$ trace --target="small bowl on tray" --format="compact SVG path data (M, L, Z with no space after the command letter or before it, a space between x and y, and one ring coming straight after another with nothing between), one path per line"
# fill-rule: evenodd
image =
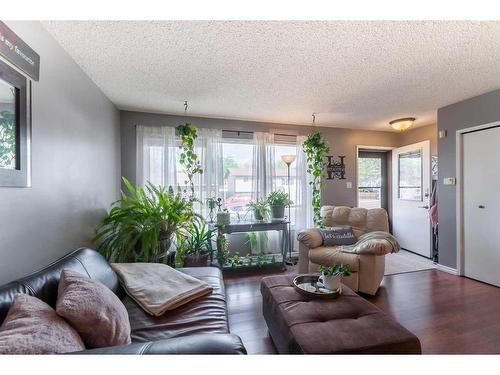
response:
M320 275L308 274L300 275L295 277L292 282L294 287L297 292L305 296L310 298L325 299L335 299L339 297L342 293L341 287L336 290L332 290L326 289L318 280Z

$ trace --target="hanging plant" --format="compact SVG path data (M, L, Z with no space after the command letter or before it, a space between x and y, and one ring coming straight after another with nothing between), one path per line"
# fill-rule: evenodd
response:
M181 140L181 145L179 146L181 150L179 163L183 166L188 179L189 180L184 182L189 185L191 198L194 199L195 197L194 178L197 173L203 173L202 167L194 150L194 143L197 136L197 131L195 126L188 123L177 126L177 133Z
M322 219L320 214L321 206L321 188L323 181L323 172L325 165L325 156L330 150L320 132L314 132L309 134L303 144L303 149L306 155L307 165L307 172L312 175L313 179L309 183L312 188L312 201L314 217L313 218L315 226L319 227L323 227Z

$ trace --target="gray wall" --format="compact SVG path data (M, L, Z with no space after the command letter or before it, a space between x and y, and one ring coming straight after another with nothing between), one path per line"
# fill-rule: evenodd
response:
M269 123L218 119L175 116L137 112L121 111L121 120L122 175L135 182L136 170L136 142L135 125L154 126L176 126L183 122L191 122L198 127L221 128L229 130L264 131L277 130L293 132L299 135L306 135L314 129L320 130L329 144L333 155L346 155L346 180L334 180L326 181L322 198L324 204L356 206L355 176L356 170L356 145L369 145L389 147L395 147L399 145L399 134L394 132L386 132L319 127L309 127ZM347 180L352 182L352 188L348 189L346 185Z
M439 139L438 143L439 155L439 182L438 186L439 200L438 206L439 224L439 263L449 267L456 268L457 264L456 253L456 186L448 185L443 185L443 178L456 176L456 130L484 124L500 120L500 89L470 99L447 106L438 110L438 130L447 130L448 134L446 138Z
M400 133L399 138L399 146L404 146L420 142L426 140L430 140L430 150L432 156L438 155L437 129L437 124L432 124L434 125L430 125L416 128Z
M38 22L7 22L8 26L35 50L41 57L40 82L33 82L32 123L32 188L0 188L0 285L42 267L75 248L90 244L94 229L98 225L110 203L118 198L120 171L120 143L119 112L114 106Z

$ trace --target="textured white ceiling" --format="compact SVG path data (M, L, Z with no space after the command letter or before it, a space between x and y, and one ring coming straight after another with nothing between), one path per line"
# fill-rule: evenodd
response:
M316 124L325 126L389 130L388 122L395 118L413 116L417 118L416 126L435 123L438 108L500 87L500 22L418 22L362 21L358 22L246 21L43 21L46 28L111 100L121 109L178 114L183 113L183 100L189 100L189 115L310 125L312 112L318 112Z

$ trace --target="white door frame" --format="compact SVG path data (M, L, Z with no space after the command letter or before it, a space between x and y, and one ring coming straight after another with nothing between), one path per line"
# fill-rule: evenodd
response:
M355 171L355 181L356 203L356 207L359 207L358 180L358 173L359 151L360 149L375 150L386 151L390 151L396 148L397 147L383 146L374 146L356 145L356 150ZM387 197L389 201L390 198L391 200L391 206L392 204L392 197Z
M464 241L463 214L464 216L463 207L463 184L462 180L463 174L463 135L472 131L477 131L500 126L500 121L498 121L489 123L458 130L456 132L456 238L457 248L456 252L457 262L457 274L464 277L464 264L463 260L464 256Z

